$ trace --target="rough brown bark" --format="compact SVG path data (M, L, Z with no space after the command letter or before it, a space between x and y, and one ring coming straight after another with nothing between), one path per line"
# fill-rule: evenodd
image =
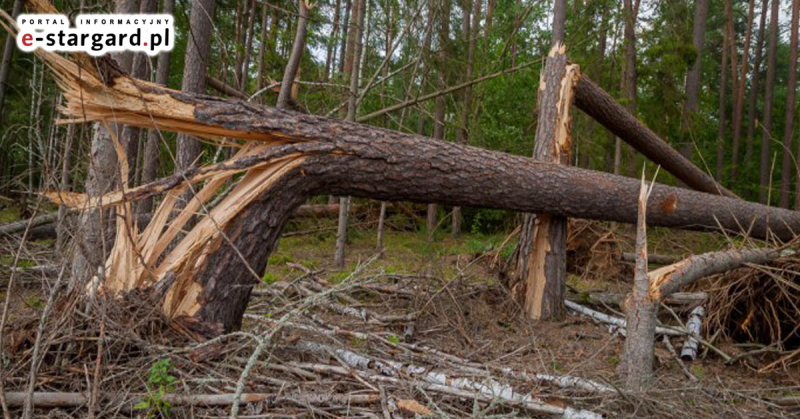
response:
M698 109L698 101L701 78L701 70L706 28L706 20L708 8L708 0L696 0L695 5L692 38L694 47L696 52L696 57L686 77L685 86L686 100L684 104L684 111L687 122L691 121ZM684 150L684 155L689 159L692 150L691 143Z
M0 124L1 126L4 113L3 111L6 89L6 85L10 71L11 63L14 51L16 47L14 37L7 35L4 47L2 61L0 65ZM12 17L16 18L21 11L23 0L15 0L13 6L12 13Z
M636 243L636 256L633 291L625 305L627 306L626 336L623 348L623 353L619 369L625 376L625 383L628 390L638 392L646 388L651 378L654 354L654 339L659 301L652 298L649 291L651 280L648 275L646 224L647 201L649 197L648 188L643 178L641 184L638 200L638 213Z
M467 44L467 58L465 66L464 81L468 82L472 80L474 71L476 43L480 27L482 1L478 0L472 0L472 11L464 10L465 21L469 15L471 21L467 33L465 33L464 40ZM461 125L457 132L457 140L463 144L467 144L469 135L469 123L472 116L472 86L467 86L463 92L463 100L461 118ZM454 236L458 236L461 232L461 224L462 220L461 207L455 206L452 211L452 226L451 231Z
M732 197L736 196L720 185L709 175L695 165L634 117L627 109L618 103L585 75L581 75L575 86L575 105L652 161L660 165L670 173L690 187L700 191Z
M621 80L621 89L623 97L625 101L625 106L633 116L636 114L637 81L636 58L636 39L635 28L639 6L639 0L624 0L623 5L624 23L624 39L625 63ZM615 142L614 173L621 174L623 149L622 148L621 139L617 138ZM636 158L631 154L629 161L629 175L632 176L635 171L635 164Z
M553 18L551 32L551 46L555 45L559 43L563 45L565 42L565 27L567 3L566 0L554 0L553 7Z
M759 87L760 72L763 52L762 54L764 39L768 0L763 0L761 9L759 26L755 49L754 65L752 70L751 85L748 102L747 131L745 141L745 152L744 163L752 166L751 162L753 155L753 144L756 116L757 118L757 102Z
M451 8L451 0L438 0L439 14L438 37L439 46L438 44L439 51L436 58L438 66L437 73L436 72L438 90L446 89L447 81L446 69L448 57L448 50L450 41L449 34L449 27ZM445 120L446 105L444 96L438 96L435 101L434 118L434 139L439 140L444 140L445 136ZM436 203L429 203L427 208L426 225L426 235L428 241L434 241L434 233L437 223L437 215L438 209Z
M559 318L563 312L563 301L566 282L566 246L567 220L563 217L540 213L535 215L525 214L519 241L520 252L517 263L517 282L511 290L520 301L529 318L538 319ZM557 41L551 49L541 77L537 100L538 120L533 157L537 160L558 164L570 165L571 141L569 135L573 84L577 75L577 66L567 66L565 46Z
M203 93L205 89L205 81L206 71L209 60L212 24L211 18L214 14L215 0L198 0L192 2L190 22L189 26L190 30L184 69L182 86L181 91L189 93ZM194 138L185 134L180 134L177 139L177 155L176 170L181 170L190 166L197 158L201 151L199 142Z
M298 72L302 56L305 49L305 41L308 21L308 17L310 12L309 7L305 0L298 0L299 15L297 28L291 55L289 61L286 65L282 81L281 88L277 101L276 106L280 108L285 108L290 98L295 77Z
M783 156L781 169L782 177L780 199L780 206L784 208L789 208L792 173L794 166L792 154L795 112L795 104L797 84L798 30L798 19L800 19L800 0L792 0L792 13L790 35L790 56L787 83L784 133L782 154ZM796 208L800 208L800 200L796 200L795 204Z
M144 151L142 177L142 184L150 183L155 180L159 161L159 154L161 139L161 133L155 129L150 129L148 132ZM169 75L169 68L170 52L166 51L160 53L157 60L155 83L163 86L167 86ZM138 208L139 213L146 214L151 213L153 206L152 198L141 201ZM169 14L173 14L174 4L174 0L163 0L162 13Z
M719 101L718 124L717 152L715 178L717 182L721 183L724 165L725 149L725 126L726 114L727 74L728 51L729 35L727 30L723 30L722 60L720 66L720 78Z
M334 8L334 14L332 31L327 47L324 80L328 80L330 75L331 65L335 62L334 58L337 42L337 38L339 31L339 24L341 5L341 0L336 0Z
M770 26L770 36L767 57L767 69L764 102L764 112L762 120L763 127L761 130L761 146L759 194L759 201L762 203L768 203L768 198L771 195L769 189L771 185L771 171L770 162L771 158L772 124L772 119L774 89L776 73L777 59L778 24L779 10L779 0L773 0L771 9Z
M741 63L738 78L739 82L735 93L735 97L733 117L733 139L732 146L733 148L732 157L731 183L735 183L738 178L739 172L740 155L741 141L740 143L744 100L745 83L749 60L749 51L751 40L753 24L755 0L750 0L749 4L748 21Z

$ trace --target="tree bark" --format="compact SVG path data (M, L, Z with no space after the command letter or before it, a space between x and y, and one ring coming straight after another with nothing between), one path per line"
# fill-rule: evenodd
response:
M624 31L625 65L621 81L621 89L623 97L625 101L625 106L633 116L636 113L637 80L636 59L636 41L635 28L639 6L639 0L624 0L623 5L625 26ZM614 173L619 175L621 172L622 156L623 152L620 138L617 138L615 142ZM628 173L632 176L635 171L635 156L631 155L629 162L629 168Z
M299 15L296 34L289 61L286 66L276 106L280 108L285 108L292 94L291 94L294 78L298 71L305 47L305 41L307 28L308 18L310 11L306 0L298 0Z
M439 0L439 9L440 7L438 32L439 52L436 59L438 63L437 74L438 89L441 90L445 89L447 84L447 76L445 71L448 59L448 50L450 41L449 34L449 26L451 9L450 4L451 0ZM445 137L445 119L446 105L444 96L438 96L435 101L434 120L434 139L443 141ZM437 222L437 217L438 209L436 203L429 203L427 207L426 228L426 236L428 241L434 241L434 235Z
M159 130L155 129L148 130L143 160L142 181L143 184L149 183L155 181L159 162L159 155L161 139L161 134ZM171 52L165 51L158 54L155 83L163 86L167 86L169 77L169 62ZM138 209L140 214L148 214L152 211L153 205L153 201L151 197L140 202ZM174 9L174 0L163 0L162 13L167 14L172 14Z
M245 45L245 52L242 63L239 80L237 80L240 90L247 92L248 90L247 86L249 77L249 68L255 36L255 32L256 0L252 0L249 17L249 20L246 40Z
M341 4L341 0L336 0L334 8L334 15L332 31L327 47L324 80L328 80L330 76L331 65L335 61L333 57L334 56L337 43L337 38L339 31L339 25Z
M625 376L626 388L631 391L639 392L645 389L651 380L654 354L654 339L659 301L650 295L650 288L651 280L648 275L646 225L647 202L649 197L648 188L643 176L641 183L638 201L638 213L636 243L636 256L633 291L625 305L627 306L626 336L623 348L623 354L619 369Z
M198 0L192 2L189 29L190 27L181 91L189 93L203 93L205 89L205 78L210 52L212 23L211 19L214 13L215 0ZM177 155L176 170L181 170L190 166L199 157L201 149L198 141L187 134L179 134L177 140Z
M2 126L2 121L4 113L4 105L6 90L6 86L10 70L14 49L16 48L14 37L7 35L4 47L2 61L0 65L0 126ZM21 11L23 1L21 0L15 0L13 5L12 16L15 19Z
M659 137L631 114L631 112L621 105L594 83L586 75L580 75L575 86L575 105L587 114L599 122L614 134L629 144L636 150L652 161L662 166L670 173L693 189L709 193L735 197L735 195L717 183L712 177L696 166L676 150L669 146L668 142Z
M472 80L474 71L476 44L480 26L482 0L472 0L472 11L466 10L462 13L470 17L471 22L464 39L467 44L467 56L465 68L464 81L468 82ZM463 104L461 116L461 126L459 127L457 140L463 144L467 144L469 135L469 124L472 113L472 87L468 85L463 92ZM461 224L462 220L461 207L457 206L452 209L452 234L457 237L461 232Z
M792 0L792 11L790 39L790 56L787 80L786 107L783 144L782 175L780 202L780 206L784 208L789 208L790 202L789 196L791 184L793 164L792 155L795 112L795 104L797 84L798 32L798 19L800 19L800 0ZM800 199L796 199L795 207L800 209ZM798 183L798 191L800 191L800 183Z
M742 57L738 79L739 80L735 96L733 122L733 142L731 182L736 183L739 173L740 153L741 143L740 143L742 119L744 100L745 83L747 72L749 57L749 49L751 40L753 23L755 0L750 0L749 4L748 21Z
M520 302L527 316L533 319L559 318L563 312L563 299L566 282L566 244L567 222L566 218L544 214L524 214L519 241L519 254L517 262L517 283L512 286L512 292ZM566 48L562 42L566 5L564 0L554 0L553 41L540 81L537 102L538 118L533 157L537 160L560 164L569 165L571 152L570 126L573 85L577 76L577 67L567 68Z
M759 199L761 203L769 204L768 199L771 195L769 189L771 186L771 168L770 161L772 134L772 116L774 97L774 89L776 73L777 59L778 24L779 16L779 0L773 0L771 9L770 26L770 36L767 57L767 69L764 102L764 112L762 120L763 127L761 130L761 146L759 194Z
M365 2L370 0L356 0L357 7L352 8L355 14L351 20L354 26L350 28L354 39L351 61L351 65L349 78L350 82L350 88L346 121L355 121L358 105L356 100L358 95L359 74L362 49L362 30L365 18ZM345 265L345 251L347 239L347 229L351 200L349 196L343 195L340 199L339 217L337 229L337 237L334 258L334 266L338 269L343 269Z
M267 34L269 11L270 6L267 2L262 5L261 27L258 62L256 91L260 91L265 86L266 64L266 53L269 48ZM263 97L259 99L263 104Z
M717 182L721 184L724 166L725 150L725 134L727 79L727 71L729 35L728 30L723 30L722 61L720 65L720 82L719 97L718 130L716 168L715 177Z
M765 31L768 0L763 0L761 9L759 26L755 49L755 55L754 66L752 71L751 84L748 101L747 131L745 142L745 153L744 162L752 167L753 149L753 143L755 127L755 123L757 116L757 101L759 89L759 83Z
M708 0L696 0L695 5L693 27L692 35L696 56L692 66L687 73L685 84L685 88L686 100L684 104L684 126L692 124L698 110L698 100L702 75L701 71L706 29L706 21L708 9ZM683 154L687 159L691 159L693 148L691 142L687 141L683 149ZM687 133L689 129L684 129L682 132Z
M346 53L347 47L349 40L349 34L351 10L353 0L346 0L345 8L345 12L343 18L343 23L341 27L342 34L341 37L341 41L339 57L339 72L345 75L344 69L346 58ZM354 0L357 2L360 0Z

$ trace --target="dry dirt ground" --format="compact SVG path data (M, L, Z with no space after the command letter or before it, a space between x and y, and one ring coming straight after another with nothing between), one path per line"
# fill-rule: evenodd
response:
M706 351L683 370L659 338L656 351L656 374L651 388L643 395L618 391L622 336L583 316L568 312L561 321L532 321L524 318L503 284L502 268L514 245L499 250L507 235L466 234L456 239L442 232L430 243L421 232L408 231L409 221L398 215L391 220L383 256L376 255L374 225L361 218L351 230L346 270L330 269L335 235L330 219L289 226L251 300L241 333L230 334L210 343L197 344L159 318L147 295L132 295L122 300L90 302L63 287L43 328L36 351L36 330L55 278L19 274L12 292L3 363L5 392L25 391L34 357L40 361L35 390L88 393L98 417L230 417L230 407L186 406L169 398L178 395L234 394L241 381L243 392L260 394L263 398L241 406L238 417L396 417L555 417L535 411L531 405L551 409L576 408L613 418L800 418L800 372L795 365L759 374L758 368L778 358L770 352L743 358L728 366L714 351ZM610 232L607 226L573 225L571 263L582 266L570 271L568 298L590 304L593 293L627 293L630 269L609 254L630 248L624 227ZM721 238L709 235L652 232L651 252L685 254L721 246ZM532 378L536 374L579 377L603 384L608 391L588 391ZM456 377L474 387L464 395L444 394L424 378L435 372L445 375L444 386L458 387ZM35 410L36 417L87 417L87 405ZM52 242L27 245L26 265L44 263ZM713 345L731 356L747 352L751 347L719 337ZM6 290L9 258L4 254L0 283ZM611 315L620 309L612 303L593 307ZM513 393L487 392L487 388L513 389ZM258 358L248 367L252 353L261 350ZM676 324L669 314L660 317L666 323ZM3 246L8 250L18 243L9 239ZM22 411L12 406L11 416L16 418ZM681 338L671 339L680 352Z

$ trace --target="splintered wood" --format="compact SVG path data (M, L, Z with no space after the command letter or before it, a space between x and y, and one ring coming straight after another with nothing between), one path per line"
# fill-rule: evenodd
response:
M116 210L116 233L114 245L105 263L102 292L117 293L151 286L161 281L168 286L162 309L169 318L194 315L201 306L197 299L202 287L194 282L193 273L215 249L223 245L225 229L237 214L272 186L276 181L306 160L305 152L271 154L273 147L289 142L278 134L225 128L225 126L205 124L195 119L196 103L180 93L149 82L133 79L115 69L111 60L97 59L94 66L86 68L80 64L89 59L84 56L72 60L39 49L36 53L50 67L67 103L60 110L66 117L60 123L99 121L107 126L112 123L175 131L200 136L215 143L226 137L241 140L237 153L230 159L217 164L198 168L136 188L127 188L128 166L124 151L117 138L112 134L119 164L121 189L99 197L90 197L86 194L52 191L45 194L51 201L78 209L100 207ZM133 215L131 200L157 194L165 194L146 228L141 230ZM209 209L210 202L234 176L242 173L242 177L219 203ZM173 210L187 188L191 190L191 198L182 211L172 217ZM183 237L178 236L193 218L197 220Z

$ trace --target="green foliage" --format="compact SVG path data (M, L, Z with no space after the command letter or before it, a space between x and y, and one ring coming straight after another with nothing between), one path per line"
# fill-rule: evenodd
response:
M391 343L396 345L400 344L401 341L399 337L393 334L387 337L387 340Z
M166 358L158 361L151 366L147 383L148 394L146 399L136 404L134 408L138 410L146 410L148 418L163 417L171 417L172 404L165 400L166 395L175 391L177 377L170 374L175 367L170 358Z

